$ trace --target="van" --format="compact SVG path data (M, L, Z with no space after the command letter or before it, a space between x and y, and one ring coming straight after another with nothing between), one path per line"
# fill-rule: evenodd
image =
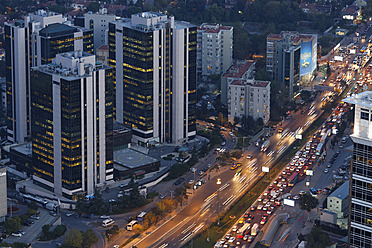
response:
M106 219L102 221L102 226L105 227L109 226L114 224L115 222L113 219L109 218L110 219Z
M128 231L132 231L134 227L134 226L138 224L138 221L137 220L133 220L129 223L128 223L126 228Z

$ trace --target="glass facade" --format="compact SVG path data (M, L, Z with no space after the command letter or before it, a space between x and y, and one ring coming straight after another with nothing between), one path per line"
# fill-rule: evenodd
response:
M197 55L196 57L197 41L196 43L197 37L197 29L198 28L194 27L189 29L189 67L188 96L188 132L192 132L194 131L196 132L196 101L197 103L196 94L196 87L197 89L196 80L197 76L196 75L196 63ZM188 137L191 138L195 138L193 137Z
M371 247L372 245L371 239L372 235L372 184L370 178L372 178L372 147L366 145L355 143L354 148L352 168L351 193L350 216L350 226L349 230L350 234L350 247Z

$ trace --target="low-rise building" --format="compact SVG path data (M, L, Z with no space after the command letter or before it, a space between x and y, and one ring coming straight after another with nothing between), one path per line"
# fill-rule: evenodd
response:
M105 65L109 66L109 46L107 45L102 45L96 49L96 57L97 61L103 63Z
M228 101L228 118L229 122L233 123L236 117L240 118L245 117L252 116L254 120L261 118L265 124L269 121L270 117L270 81L265 81L247 80L241 79L232 81L229 86Z
M348 214L349 206L349 181L347 181L344 183L332 193L327 197L327 209L337 214L337 218L341 218L347 215Z
M255 62L251 60L236 60L230 67L222 76L221 81L221 103L226 106L227 106L228 98L228 93L229 85L230 85L232 81L236 80L245 79L253 79L255 66Z

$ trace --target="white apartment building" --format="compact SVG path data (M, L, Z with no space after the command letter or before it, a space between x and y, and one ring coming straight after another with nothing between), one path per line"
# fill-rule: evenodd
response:
M195 137L196 133L196 118L195 114L196 98L196 45L197 27L183 21L177 21L173 18L163 14L151 12L145 12L132 15L130 19L126 18L109 23L109 45L110 51L116 51L109 54L109 65L114 68L114 73L116 80L116 120L131 128L133 135L132 142L145 146L164 142L179 144Z
M265 124L269 121L270 117L270 81L243 80L241 79L232 81L229 85L228 100L228 118L229 122L233 123L235 117L241 118L243 117L252 116L255 121L259 118L262 118Z
M221 79L221 103L226 106L227 106L228 100L228 92L230 83L235 80L246 79L253 79L254 76L255 62L251 60L236 60L230 67L222 76Z
M108 43L108 32L109 22L115 21L117 16L113 15L107 14L107 10L105 8L101 8L98 13L93 13L89 12L85 14L84 15L84 27L93 31L94 45L94 52L96 52L96 49L102 45L107 45Z
M233 53L233 27L227 26L223 26L219 24L204 23L198 28L197 33L197 71L199 75L206 76L214 74L223 74L231 65L233 61L232 57Z
M349 206L349 181L348 181L344 183L333 192L327 197L327 209L337 214L337 218L342 218L348 214Z

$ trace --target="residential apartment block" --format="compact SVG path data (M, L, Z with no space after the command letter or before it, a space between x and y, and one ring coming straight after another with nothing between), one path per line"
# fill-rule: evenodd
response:
M233 80L229 85L228 100L228 118L229 122L233 123L235 117L241 118L244 117L252 116L255 121L259 118L262 118L265 124L269 121L270 117L270 81L243 80Z
M247 79L253 79L254 77L255 62L251 60L236 60L222 76L221 79L221 103L226 106L227 106L228 100L228 92L230 83L234 81L234 80Z
M18 20L5 23L5 39L4 41L5 49L7 104L7 136L9 141L17 143L22 143L31 135L31 118L30 113L31 109L30 88L30 73L31 67L51 63L52 59L59 53L76 50L93 51L92 32L84 29L65 24L66 20L62 15L52 12L40 10L25 16L24 20Z
M354 104L355 111L354 126L354 131L351 137L354 144L353 153L353 157L350 176L350 180L349 223L348 227L349 233L349 247L371 247L372 245L372 190L372 171L371 166L372 140L372 91L366 91L345 99L343 101L347 103Z
M165 142L179 144L195 137L196 133L196 118L195 114L196 96L196 49L197 27L188 23L176 20L163 14L148 12L144 12L113 22L109 23L109 65L114 68L114 74L116 89L116 99L115 106L116 120L123 123L132 129L133 133L132 142L146 146Z
M344 183L333 192L327 197L327 209L337 214L337 218L343 218L343 217L348 215L349 207L349 181L347 181Z
M113 91L112 68L96 62L95 56L81 51L58 54L51 64L34 67L31 72L31 91L32 113L31 117L32 131L32 157L34 173L33 177L34 183L53 192L57 195L75 200L76 194L82 193L93 194L95 187L113 179Z
M233 61L232 59L233 51L233 27L227 26L223 26L219 24L205 23L198 27L197 34L197 71L199 75L206 76L214 74L223 74L231 65Z
M311 34L301 34L297 32L289 31L284 31L279 34L271 34L267 37L266 60L266 70L270 73L273 80L284 83L288 89L290 98L294 96L299 92L302 84L305 84L312 80L313 74L317 67L317 35Z

